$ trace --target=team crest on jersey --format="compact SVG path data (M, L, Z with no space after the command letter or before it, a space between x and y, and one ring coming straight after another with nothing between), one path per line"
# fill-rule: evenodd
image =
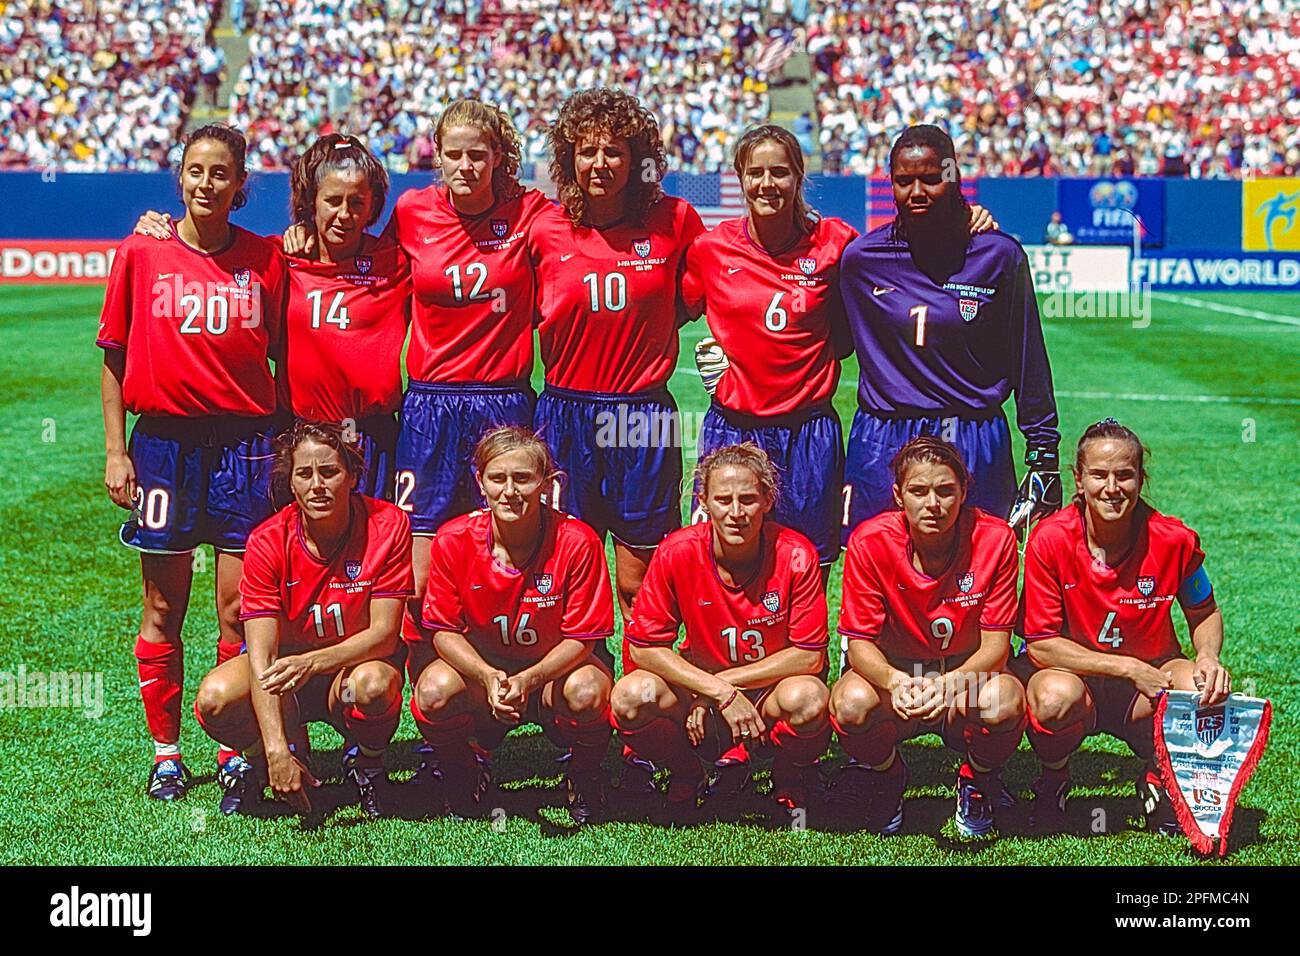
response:
M347 560L344 567L345 573L349 580L355 580L360 576L362 569L362 562L359 560Z
M763 594L761 599L764 607L771 613L775 613L779 611L780 607L780 598L777 592L772 591Z
M502 219L491 219L490 226L493 235L499 238L504 238L508 232L509 226L508 220Z
M807 257L802 257L797 260L797 264L804 275L813 275L817 267L817 262L815 258Z
M370 272L373 265L373 258L368 255L359 255L354 258L355 267L360 275L365 275Z
M975 579L972 571L968 571L961 574L957 580L958 585L962 593L969 593L973 587Z
M244 288L249 286L251 279L251 270L247 267L234 270L232 274L235 282L239 287Z
M649 257L651 250L651 244L650 239L637 240L634 242L633 247L636 254L643 259Z
M959 311L962 319L966 322L972 322L977 316L979 304L978 300L963 298L959 300Z
M1137 578L1137 590L1145 597L1150 596L1154 589L1155 585L1155 576L1141 576Z
M553 575L549 573L534 574L534 586L538 593L542 595L546 595L550 593L553 585Z
M1211 747L1223 732L1225 725L1225 708L1220 706L1207 711L1198 711L1196 715L1196 732L1199 742L1206 748Z

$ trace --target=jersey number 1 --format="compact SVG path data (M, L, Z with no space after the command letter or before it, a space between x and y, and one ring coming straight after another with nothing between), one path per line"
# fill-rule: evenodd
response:
M925 344L925 337L926 319L928 311L928 306L924 305L917 305L910 310L909 316L914 317L916 321L915 341L914 344L918 347L923 347Z

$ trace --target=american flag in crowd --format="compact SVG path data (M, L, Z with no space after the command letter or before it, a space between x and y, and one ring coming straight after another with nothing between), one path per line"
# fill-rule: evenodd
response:
M695 174L676 172L670 175L665 182L666 191L691 203L700 215L706 227L712 230L721 220L741 217L746 213L746 207L740 185L733 173L705 173Z
M868 185L867 208L867 230L872 229L894 218L896 213L891 180L883 176L876 176L871 178ZM978 177L962 178L962 194L968 203L978 203Z

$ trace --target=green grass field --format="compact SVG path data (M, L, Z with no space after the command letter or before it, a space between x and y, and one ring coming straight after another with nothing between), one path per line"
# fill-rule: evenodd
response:
M0 425L7 475L0 497L6 517L0 569L5 578L1 672L102 672L104 713L97 718L64 708L17 708L0 711L6 785L0 795L0 862L60 864L839 864L1196 864L1188 844L1138 832L1131 782L1140 764L1120 744L1093 739L1075 760L1069 834L1043 838L1025 835L1024 805L1002 814L1002 840L969 846L950 838L955 757L931 737L905 747L911 778L904 835L889 839L802 830L755 812L740 821L673 830L627 821L572 830L561 808L555 752L533 727L506 740L495 761L501 792L496 819L463 823L427 818L408 787L395 818L364 821L337 773L339 737L326 726L313 730L315 770L331 779L315 797L322 811L310 827L285 814L225 819L216 812L215 750L189 711L198 682L215 657L211 554L197 575L185 632L188 659L183 749L200 782L184 803L157 806L142 793L150 758L131 647L138 624L139 562L115 540L122 514L103 493L102 431L98 395L100 352L92 345L103 289L31 287L0 289ZM1063 319L1046 322L1068 456L1084 425L1111 414L1135 428L1152 448L1150 499L1200 532L1228 630L1225 656L1237 688L1274 700L1272 743L1238 808L1230 864L1300 862L1296 772L1298 683L1296 475L1300 466L1300 326L1268 316L1300 316L1300 294L1157 299L1149 328L1134 328L1127 319ZM682 367L671 384L683 411L703 412L707 402L689 357L703 324L683 334ZM414 726L406 713L389 760L396 781L413 771ZM1005 773L1009 787L1023 795L1037 767L1025 743ZM855 364L850 362L836 400L847 432L854 404ZM839 607L838 567L831 588L832 627Z

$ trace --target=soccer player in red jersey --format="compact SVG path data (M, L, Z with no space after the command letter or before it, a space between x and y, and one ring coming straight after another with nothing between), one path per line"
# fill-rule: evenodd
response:
M709 520L674 532L662 542L651 564L625 637L634 669L615 685L611 707L614 724L629 748L672 771L665 804L669 820L689 819L706 778L704 761L715 771L709 792L735 795L749 780L750 746L774 747L773 795L785 808L806 808L818 785L815 764L829 743L831 731L827 716L828 689L819 677L827 647L827 607L814 546L806 536L771 519L779 481L775 466L758 446L748 443L717 449L699 464L698 475ZM683 625L687 635L678 653L672 648Z
M351 742L344 755L345 775L358 786L363 811L372 818L382 814L383 754L398 725L402 700L402 647L399 637L401 614L413 591L408 517L394 505L356 492L365 467L360 451L338 424L300 421L279 442L275 470L276 483L288 487L294 501L258 526L250 536L239 590L249 652L218 666L206 676L196 697L195 712L206 732L224 746L242 751L221 767L222 813L231 814L259 796L267 776L274 792L307 814L311 804L304 788L317 784L290 742L309 721L327 720Z
M538 275L538 333L547 384L534 416L535 427L552 448L569 484L551 489L549 502L614 538L617 597L626 620L654 549L666 534L680 525L681 432L675 402L665 387L678 358L680 264L687 245L705 229L697 212L683 200L665 196L659 182L667 166L657 121L634 97L609 88L577 92L564 103L550 131L551 173L561 203L540 213L529 234L529 248Z
M335 421L356 438L367 464L357 490L368 496L392 498L397 425L394 415L402 399L401 354L409 321L411 284L407 258L392 238L380 239L364 232L382 215L389 187L387 171L356 137L332 133L318 138L291 169L291 206L296 223L282 242L288 253L289 282L285 318L285 355L276 368L280 404L299 420ZM171 234L170 216L152 211L141 216L136 232L164 240Z
M119 534L123 543L140 551L144 584L142 623L135 647L147 724L156 746L148 790L151 797L168 800L184 797L188 780L179 747L183 675L181 631L192 584L192 550L204 542L215 546L220 662L238 653L243 640L238 587L246 536L274 510L269 490L276 391L267 359L280 350L285 266L275 245L229 223L230 211L244 204L245 142L239 131L212 124L190 133L181 159L180 186L186 213L163 242L132 235L121 244L110 275L96 343L105 350L101 385L107 457L104 483L113 502L133 512ZM139 414L128 445L125 438L126 411Z
M557 472L549 449L530 429L506 425L487 434L477 445L472 461L488 508L447 521L433 538L423 608L423 624L432 634L438 657L424 668L416 683L411 708L423 737L437 750L447 807L461 815L474 814L490 782L489 755L508 731L526 721L540 724L549 738L569 750L566 809L578 825L600 815L605 801L600 765L609 743L608 704L614 665L604 640L613 634L613 601L602 545L591 527L544 504L542 496Z
M1004 520L965 503L971 479L956 446L933 436L919 436L906 443L893 459L895 509L861 523L848 540L839 631L847 641L847 669L833 686L830 715L850 762L837 782L832 801L846 807L873 832L890 835L901 829L907 773L897 744L926 733L936 733L966 757L958 773L955 825L964 836L986 836L994 830L994 802L1003 799L999 770L1015 751L1025 728L1025 697L1022 685L1006 668L1017 611L1018 556L1014 534Z
M736 147L734 165L748 204L747 217L723 221L712 231L697 236L686 253L682 295L689 315L706 313L710 332L730 361L719 379L699 436L699 457L723 446L751 440L764 449L779 470L783 492L774 511L775 520L808 536L816 544L824 579L840 550L844 446L840 420L831 403L839 378L840 360L853 352L839 297L838 263L843 249L858 233L843 220L822 218L807 206L803 193L805 176L802 151L791 132L766 124L747 131ZM697 499L697 518L705 517Z
M1166 689L1201 690L1203 707L1222 703L1231 691L1231 677L1220 661L1224 623L1215 599L1197 534L1180 521L1155 511L1140 495L1146 479L1145 450L1136 433L1110 418L1089 426L1078 443L1074 471L1077 493L1070 505L1038 524L1025 549L1024 630L1029 660L1037 669L1028 679L1029 739L1044 768L1035 785L1034 821L1041 827L1060 827L1069 786L1068 759L1088 734L1106 733L1125 741L1148 764L1136 781L1149 829L1177 833L1177 824L1153 763L1153 716L1157 699ZM1196 655L1194 662L1185 658L1170 618L1175 601L1182 608Z

